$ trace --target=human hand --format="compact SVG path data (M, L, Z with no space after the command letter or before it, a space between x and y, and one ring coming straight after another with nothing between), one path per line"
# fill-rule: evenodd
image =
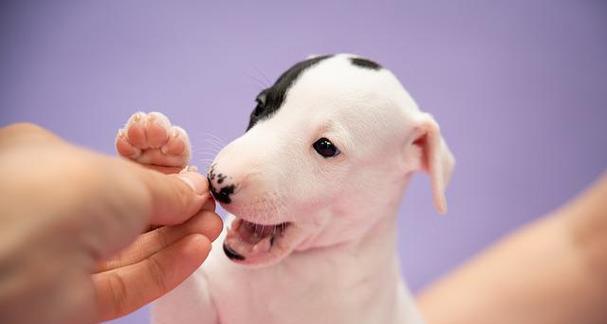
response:
M210 251L210 242L216 238L221 229L221 220L214 212L214 203L209 196L206 179L198 173L190 172L177 175L165 175L124 160L103 156L71 145L44 130L32 125L17 125L0 129L0 204L2 208L0 234L0 322L82 323L110 319L131 312L172 289L199 267ZM162 226L140 235L150 225Z

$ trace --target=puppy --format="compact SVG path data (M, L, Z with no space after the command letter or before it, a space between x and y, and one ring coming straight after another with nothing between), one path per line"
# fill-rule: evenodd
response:
M246 133L226 146L217 156L207 173L213 197L231 214L206 263L184 283L156 302L151 311L154 323L212 323L233 324L256 323L423 323L412 297L401 277L396 249L396 221L399 202L412 173L420 169L429 173L435 206L440 213L446 212L445 190L454 165L454 159L440 133L438 125L430 115L421 111L394 75L377 63L354 55L340 54L308 58L285 71L272 86L258 94ZM143 163L175 167L185 167L189 154L188 138L184 130L171 126L166 117L156 114L135 116L118 135L117 148L122 154ZM152 139L155 127L168 135L154 145L136 143L130 137L133 128L144 129ZM182 150L169 149L181 145Z

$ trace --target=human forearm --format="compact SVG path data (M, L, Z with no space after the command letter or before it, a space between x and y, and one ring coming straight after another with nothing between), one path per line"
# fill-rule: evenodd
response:
M604 304L607 297L607 176L576 200L545 218L525 227L488 250L452 274L432 286L420 295L419 304L430 324L497 323L537 324L548 323L605 323L607 319Z

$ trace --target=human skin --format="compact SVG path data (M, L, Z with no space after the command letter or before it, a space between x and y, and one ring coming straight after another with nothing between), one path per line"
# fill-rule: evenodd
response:
M564 324L577 323L592 324L607 323L607 191L607 173L595 184L577 198L563 207L510 235L471 261L423 291L418 299L419 305L429 324L502 324Z
M221 220L214 211L215 205L208 192L206 178L195 172L167 175L119 158L105 156L77 147L34 125L20 124L0 129L0 259L0 323L92 323L114 318L129 313L159 297L175 287L200 266L210 251L210 242L217 237L222 227Z

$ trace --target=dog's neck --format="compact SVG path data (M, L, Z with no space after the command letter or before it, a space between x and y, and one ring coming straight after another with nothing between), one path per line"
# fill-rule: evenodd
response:
M323 300L330 300L336 307L356 313L356 309L363 307L366 311L363 317L356 320L362 323L388 323L403 322L402 319L408 319L403 323L418 323L419 314L414 306L414 301L402 276L396 247L397 225L397 206L390 213L381 217L363 237L336 245L296 252L281 262L271 273L273 279L282 275L289 281L284 285L300 300L310 298L309 287L315 287L315 296L323 296ZM298 281L299 285L293 286L292 280ZM386 305L398 305L398 307L386 307ZM283 275L289 273L288 277Z
M289 263L290 259L307 259L306 256L313 255L315 260L332 259L331 266L337 267L331 270L338 272L343 271L348 273L350 267L355 266L359 276L372 276L389 271L391 275L400 275L400 267L396 251L397 233L397 219L399 206L405 189L409 181L409 176L388 195L384 195L383 204L373 204L376 208L369 212L374 215L369 215L369 219L375 218L376 220L363 235L355 239L329 246L314 248L296 252L285 260ZM375 217L380 213L381 217Z
M316 210L310 217L305 216L311 224L317 228L308 231L305 239L297 245L296 251L303 251L321 248L329 248L343 246L355 246L362 241L373 240L377 236L395 237L390 228L394 229L399 206L405 189L410 179L410 174L401 175L369 172L368 178L360 182L368 185L346 186L343 192L328 205L321 209ZM374 179L389 179L377 184ZM381 226L386 223L390 226Z

